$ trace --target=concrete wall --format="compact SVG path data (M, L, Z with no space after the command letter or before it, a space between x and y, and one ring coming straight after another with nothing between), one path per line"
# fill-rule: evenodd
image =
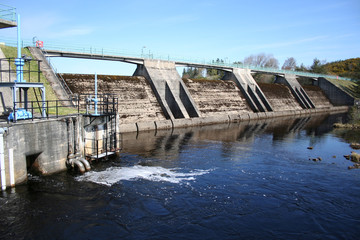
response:
M67 123L65 118L61 120L25 121L21 123L11 124L7 126L8 130L4 135L4 142L6 169L7 183L9 183L9 167L8 163L9 155L9 149L13 149L14 154L15 178L17 184L27 180L28 171L36 171L41 174L46 175L65 170L67 165L65 165L68 153L68 147L69 138L67 132ZM76 120L79 125L82 125L81 121L81 117L77 117Z
M320 77L317 82L316 80L313 84L318 86L323 90L327 97L334 106L349 105L354 105L354 98L349 95L339 88L332 83L325 79Z

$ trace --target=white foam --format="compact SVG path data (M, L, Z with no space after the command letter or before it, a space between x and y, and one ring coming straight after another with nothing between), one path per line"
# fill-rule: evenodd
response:
M197 178L194 177L209 173L212 170L194 170L188 173L177 172L178 169L167 169L162 167L154 166L146 166L136 165L131 167L112 167L100 172L96 172L94 171L88 172L83 175L76 178L76 180L81 181L87 181L105 185L110 186L120 181L125 180L135 181L139 179L143 179L160 182L161 181L175 183L179 183L183 181L192 181Z

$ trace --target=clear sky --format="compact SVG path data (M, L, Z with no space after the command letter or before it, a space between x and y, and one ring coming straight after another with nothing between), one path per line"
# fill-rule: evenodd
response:
M360 0L304 0L300 1L282 0L278 1L252 0L148 0L105 0L101 1L87 0L63 0L59 1L43 0L4 0L0 3L15 7L21 16L22 28L22 37L29 41L35 36L44 42L44 48L48 44L64 44L64 45L113 49L128 53L142 54L141 52L157 55L210 61L217 58L223 59L227 62L242 61L249 55L262 53L273 54L279 61L281 66L286 58L294 57L299 65L310 66L315 58L329 62L351 58L360 57ZM92 61L56 59L54 63L59 72L90 73L94 72L124 75L131 75L135 68L126 64ZM16 37L16 29L0 29L0 37Z

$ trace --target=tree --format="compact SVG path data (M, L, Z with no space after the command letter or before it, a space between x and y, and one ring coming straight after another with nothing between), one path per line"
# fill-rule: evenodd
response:
M291 70L293 71L297 68L296 64L296 60L292 57L290 57L286 59L281 69L286 70Z
M187 67L186 69L184 68L182 75L183 78L187 78L191 79L202 78L203 76L204 69L203 68L191 67Z
M279 61L275 58L271 56L271 58L270 56L264 66L265 67L270 68L274 68L278 69L279 67Z
M307 67L304 67L306 66L302 63L300 66L296 66L295 71L301 71L305 72L309 71Z
M207 68L206 71L206 77L210 79L222 79L225 74L225 72L221 70L212 68ZM222 59L217 58L216 60L212 60L212 63L215 65L220 65L224 64L224 60Z
M277 68L279 67L279 63L277 59L273 57L273 55L272 54L266 55L265 53L261 53L256 55L251 55L245 58L244 60L244 64L247 65L259 67L266 67Z
M327 72L324 66L324 65L326 62L325 60L321 61L319 59L315 58L313 61L313 63L310 68L310 71L314 73L326 74Z

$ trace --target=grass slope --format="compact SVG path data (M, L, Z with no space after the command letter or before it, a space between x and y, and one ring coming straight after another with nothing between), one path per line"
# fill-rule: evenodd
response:
M27 82L39 82L38 67L38 61L31 61L30 64L26 63L24 67L24 80ZM56 95L50 84L42 73L40 73L40 82L44 84L45 88L46 96L46 100L50 101L53 100L58 100ZM0 45L0 47L6 58L17 58L17 48L3 45ZM29 101L37 101L41 101L41 94L39 89L32 88L28 90L28 97ZM76 109L66 108L59 108L58 115L63 115L75 113ZM56 114L56 109L54 108L56 104L55 102L49 102L48 104L49 110L49 114ZM24 48L21 51L23 55L31 56L33 60L34 58L28 49ZM16 67L12 62L11 69L15 71ZM29 69L36 72L30 73L26 73ZM34 103L34 107L37 111L38 104ZM16 79L11 79L12 82Z

